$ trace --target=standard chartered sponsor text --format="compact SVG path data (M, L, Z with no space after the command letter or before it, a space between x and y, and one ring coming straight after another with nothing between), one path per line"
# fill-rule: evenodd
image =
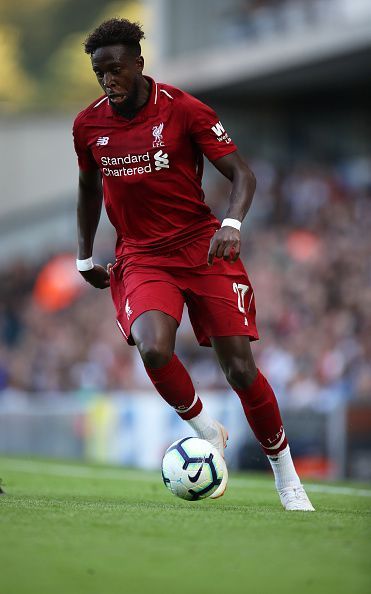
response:
M137 174L149 173L152 171L149 152L139 154L130 154L123 156L115 157L103 156L101 157L102 171L105 176L131 176ZM115 166L120 165L128 165L137 164L142 162L142 165L131 167L109 168L107 165Z

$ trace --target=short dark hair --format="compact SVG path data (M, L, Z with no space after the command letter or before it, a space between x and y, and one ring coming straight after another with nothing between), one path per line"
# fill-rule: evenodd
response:
M140 42L145 36L140 23L130 21L126 19L113 18L102 22L93 32L89 34L85 41L84 46L86 53L92 55L98 48L110 45L121 44L131 48L135 56L139 56L141 52Z

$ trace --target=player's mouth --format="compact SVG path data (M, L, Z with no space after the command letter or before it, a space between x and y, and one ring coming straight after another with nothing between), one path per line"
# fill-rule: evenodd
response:
M114 93L112 94L108 94L109 99L112 103L116 104L120 104L124 102L127 98L127 96L126 94L122 94Z

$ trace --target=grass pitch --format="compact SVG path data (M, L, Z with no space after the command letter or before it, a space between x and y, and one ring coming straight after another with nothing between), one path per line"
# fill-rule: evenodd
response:
M344 486L307 486L317 511L313 513L284 512L274 490L272 478L246 475L232 475L226 496L216 501L184 502L171 495L162 484L160 474L106 467L37 460L0 457L0 475L6 495L0 495L0 589L3 594L148 594L166 593L183 594L272 594L310 593L321 594L365 594L371 592L371 488L348 484Z

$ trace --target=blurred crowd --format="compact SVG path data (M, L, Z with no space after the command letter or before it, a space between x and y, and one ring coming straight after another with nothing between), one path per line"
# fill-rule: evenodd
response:
M234 43L238 38L255 40L269 37L289 31L299 31L313 26L319 28L324 24L350 24L370 17L370 5L369 0L238 0L223 12L221 22L221 31L224 37Z
M282 170L261 159L250 163L258 181L257 193L243 232L243 259L255 290L258 326L261 339L252 346L258 363L273 384L282 407L297 408L311 406L321 410L331 409L340 401L371 400L371 234L371 159L365 157L328 167L306 164ZM151 388L135 348L127 346L115 324L115 315L109 292L96 290L85 284L74 268L74 255L71 250L61 265L51 265L55 278L45 280L45 261L36 264L25 261L13 261L0 273L0 397L3 390L57 393L71 390L82 396L88 393ZM190 372L198 391L226 388L226 383L211 349L198 347L185 310L175 349ZM228 193L228 182L212 174L208 181L207 201L220 219L224 216ZM100 253L97 258L103 263L111 259L109 254ZM59 298L49 300L53 291ZM62 287L63 297L58 292Z

